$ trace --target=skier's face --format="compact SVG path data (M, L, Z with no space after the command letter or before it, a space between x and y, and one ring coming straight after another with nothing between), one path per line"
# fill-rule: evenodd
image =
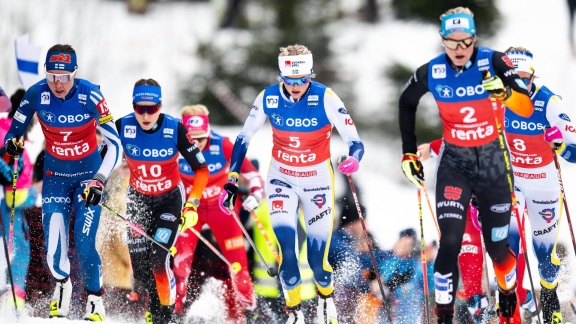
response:
M138 122L140 126L143 130L148 130L152 129L158 120L160 113L160 106L155 103L151 102L138 102L134 104L135 115Z
M474 45L476 40L475 36L468 33L462 32L455 32L442 39L442 43L448 56L452 61L455 65L460 67L465 65L469 61L472 56L474 49Z
M311 75L309 74L305 74L303 75L297 75L286 77L281 76L282 81L283 79L283 84L288 93L295 99L299 99L305 95L310 85L310 81Z
M46 77L49 88L56 97L61 99L65 97L73 87L76 71L71 73L67 71L57 70L47 70L46 73Z

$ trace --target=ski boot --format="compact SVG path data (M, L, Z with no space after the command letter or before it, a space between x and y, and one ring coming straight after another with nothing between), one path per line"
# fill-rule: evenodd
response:
M540 299L542 307L542 311L544 323L552 323L554 324L559 323L563 323L562 315L560 311L560 305L556 290L557 290L557 286L551 289L542 287L541 292Z
M338 320L337 311L334 303L333 294L326 296L321 295L323 294L318 294L317 318L319 324L338 324Z
M524 311L524 320L527 322L532 322L537 321L538 312L537 312L535 299L531 291L528 291L527 294L525 302L521 304L521 309L525 310Z
M435 307L434 312L437 317L437 323L440 324L452 324L453 322L454 312L454 308L447 305L445 306L440 306L440 305Z
M487 310L488 306L488 301L486 295L476 295L469 298L466 302L468 311L469 311L475 323L479 324L483 323Z
M86 312L84 316L84 320L96 322L103 322L105 318L105 311L102 299L103 297L92 294L88 294L86 309Z
M289 315L288 319L287 324L304 324L305 322L303 313L301 309L301 305L299 303L299 305L292 307L286 307L286 310Z
M499 301L498 312L500 319L500 323L515 324L520 324L521 320L519 308L519 304L517 301L516 289L515 287L510 290L504 291L499 286L498 291Z
M57 280L56 285L50 304L49 318L58 317L67 317L69 311L70 305L70 301L72 293L72 285L69 276L61 280Z

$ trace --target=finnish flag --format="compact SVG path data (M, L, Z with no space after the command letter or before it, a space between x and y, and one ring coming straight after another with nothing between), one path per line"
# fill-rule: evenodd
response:
M15 39L15 50L18 72L20 82L24 89L28 89L32 85L44 78L39 72L40 60L42 52L42 48L29 43L29 34L25 34Z

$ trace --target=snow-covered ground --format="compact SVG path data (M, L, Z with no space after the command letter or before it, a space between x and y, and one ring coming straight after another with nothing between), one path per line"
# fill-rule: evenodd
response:
M141 16L127 14L125 1L86 0L82 1L66 0L0 0L0 49L0 85L10 94L19 86L13 48L14 38L28 32L31 42L46 49L55 43L71 43L78 52L79 66L78 76L99 84L114 115L120 118L131 111L131 95L134 82L141 77L153 77L163 85L165 110L170 113L176 113L178 109L176 95L179 81L197 69L199 63L194 54L200 40L215 37L217 22L215 11L218 6L209 3L159 1L150 6L149 14ZM442 51L436 26L396 21L386 13L381 24L367 25L347 19L329 29L339 34L332 46L338 49L343 70L351 75L351 84L361 101L355 112L369 114L396 113L396 107L369 109L376 102L389 102L386 89L389 85L376 73L395 61L415 68ZM576 62L572 56L567 41L568 14L564 1L525 0L521 1L499 1L498 5L504 18L502 30L492 40L481 40L483 45L502 50L512 45L522 45L534 51L539 84L544 83L563 96L568 113L575 117L576 94L573 90L576 76ZM391 248L401 230L408 227L419 228L416 191L404 177L400 169L400 144L387 138L371 138L365 135L366 153L359 172L352 177L363 192L360 200L368 206L367 223L382 248ZM268 165L271 145L270 129L266 127L255 137L248 153L249 157L258 159L263 167ZM576 167L562 162L566 193L571 206L576 206ZM427 204L424 204L424 222L426 241L438 238ZM560 241L567 245L570 265L575 263L567 222L562 222ZM427 188L433 200L435 160L424 163L427 178ZM345 154L347 149L337 136L333 142L333 156ZM221 128L214 124L214 128L234 138L240 127ZM23 318L20 323L40 323L47 320L37 318ZM574 282L563 298L573 298ZM337 184L340 191L346 185L339 176ZM340 1L351 7L360 0ZM57 320L50 323L71 323L65 320ZM533 273L538 274L533 257Z

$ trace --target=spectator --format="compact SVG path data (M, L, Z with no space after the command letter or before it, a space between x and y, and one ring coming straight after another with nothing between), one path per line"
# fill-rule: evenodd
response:
M424 278L420 258L420 250L417 245L418 240L414 229L409 228L400 232L399 238L391 251L387 251L379 265L379 269L383 280L390 291L391 307L393 311L394 323L422 323L426 321L423 312L424 308ZM426 251L427 261L428 291L433 292L433 260L435 257L435 241Z

